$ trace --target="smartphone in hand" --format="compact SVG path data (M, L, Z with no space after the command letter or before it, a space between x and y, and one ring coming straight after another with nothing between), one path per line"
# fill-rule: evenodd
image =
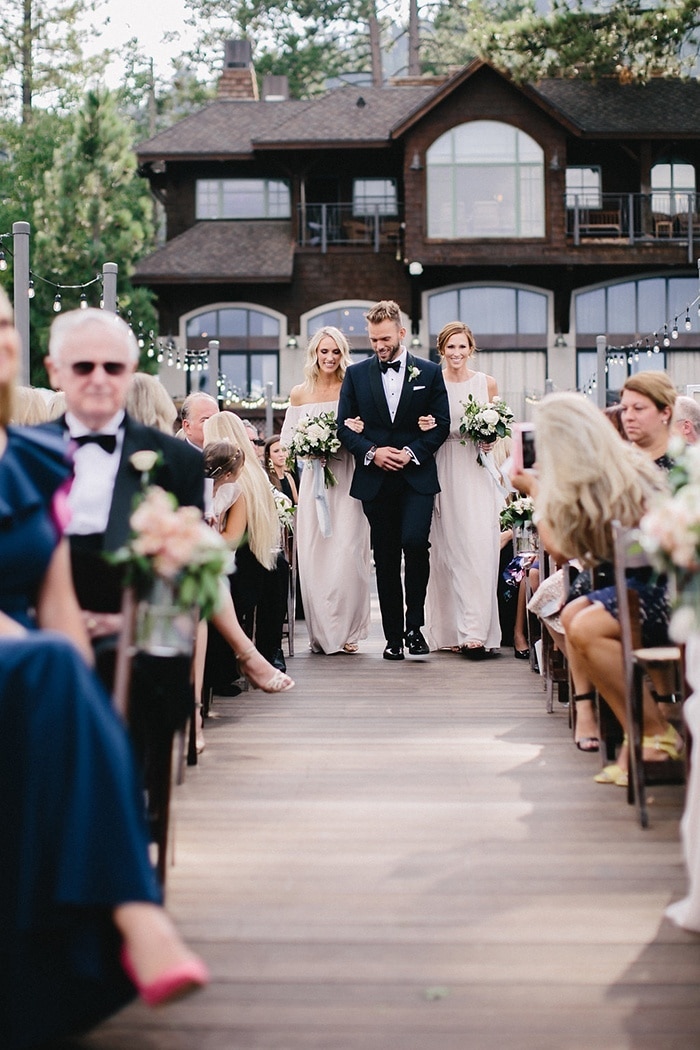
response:
M533 468L536 460L534 423L515 423L513 427L512 440L512 464L515 472Z

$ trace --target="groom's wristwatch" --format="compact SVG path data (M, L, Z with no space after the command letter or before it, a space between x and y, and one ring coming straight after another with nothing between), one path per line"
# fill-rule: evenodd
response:
M374 460L375 455L377 450L377 446L373 445L367 452L364 459L364 465L367 465Z

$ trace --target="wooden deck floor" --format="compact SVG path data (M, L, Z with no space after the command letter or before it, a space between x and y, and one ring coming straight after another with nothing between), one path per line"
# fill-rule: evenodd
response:
M620 1050L696 1050L700 1045L700 938L676 929L663 916L664 907L685 891L678 839L680 788L655 788L649 830L639 829L620 789L593 783L598 760L573 749L563 708L546 715L540 678L507 650L497 659L472 665L450 652L397 665L383 662L377 628L360 655L313 656L306 652L304 625L298 624L297 655L289 664L298 688L275 698L256 692L216 703L201 762L176 792L176 857L169 875L168 902L183 932L211 965L214 983L200 995L157 1014L136 1003L76 1045L86 1050Z

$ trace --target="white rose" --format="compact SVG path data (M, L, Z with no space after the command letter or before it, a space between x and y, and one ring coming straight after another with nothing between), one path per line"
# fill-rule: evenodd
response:
M154 468L158 460L158 453L153 450L141 450L132 454L129 459L130 464L140 473L148 473Z
M482 414L482 419L484 423L490 426L496 425L500 419L499 414L494 408L486 408Z

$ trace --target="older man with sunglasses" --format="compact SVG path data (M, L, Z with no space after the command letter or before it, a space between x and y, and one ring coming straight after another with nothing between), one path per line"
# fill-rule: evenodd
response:
M134 496L140 490L141 474L130 461L136 451L149 450L159 453L159 461L152 480L174 494L181 504L203 506L203 474L200 454L186 444L130 419L124 409L127 389L138 362L138 347L131 328L115 314L94 309L63 313L52 322L46 366L52 386L65 392L67 411L57 423L74 443L75 479L69 497L71 520L66 530L70 540L75 586L82 609L87 610L86 622L93 640L113 634L119 623L115 615L120 608L121 590L119 575L107 565L102 553L118 549L129 537L129 519Z

